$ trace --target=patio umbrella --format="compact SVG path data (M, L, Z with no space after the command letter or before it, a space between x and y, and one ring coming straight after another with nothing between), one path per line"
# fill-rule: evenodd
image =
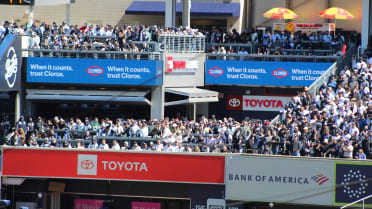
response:
M326 9L321 12L320 13L320 17L330 19L336 19L334 20L341 19L339 20L353 19L353 15L348 11L342 8L335 7L331 7L331 8Z
M336 26L336 21L337 19L342 20L353 19L353 15L348 11L342 8L336 7L333 7L326 9L319 13L320 17L328 19L333 19L335 20L335 24ZM336 29L335 27L334 34L335 36L336 30Z
M286 8L280 7L279 8L275 8L271 9L263 14L264 17L272 19L294 19L298 17L296 13L295 13L291 10Z

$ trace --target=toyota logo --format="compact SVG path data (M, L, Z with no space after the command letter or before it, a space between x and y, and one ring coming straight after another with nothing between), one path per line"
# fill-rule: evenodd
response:
M240 105L240 100L236 98L231 98L228 103L230 103L228 104L232 107L239 107Z
M90 160L85 160L81 161L81 162L80 166L84 169L92 169L94 166L94 162Z

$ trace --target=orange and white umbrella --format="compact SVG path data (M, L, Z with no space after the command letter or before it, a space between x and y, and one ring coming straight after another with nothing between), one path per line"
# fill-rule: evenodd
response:
M353 15L348 11L342 8L335 7L331 7L331 8L326 9L321 12L320 13L320 17L330 19L341 19L339 20L353 19Z
M295 13L291 10L286 8L280 7L279 8L275 8L271 9L263 14L264 17L272 19L294 19L298 17L296 13Z

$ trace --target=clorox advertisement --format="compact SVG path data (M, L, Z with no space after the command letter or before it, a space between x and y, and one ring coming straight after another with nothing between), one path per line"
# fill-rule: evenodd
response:
M322 63L300 62L274 62L269 61L265 62L261 61L236 61L214 60L206 60L205 80L205 84L230 85L255 85L278 86L296 86L300 87L305 86L309 86L323 74L334 63Z

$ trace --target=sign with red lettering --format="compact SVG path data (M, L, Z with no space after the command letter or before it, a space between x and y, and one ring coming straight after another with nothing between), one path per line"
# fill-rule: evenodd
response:
M297 31L312 32L323 31L327 31L329 32L334 31L335 27L335 23L295 23L289 22L291 23L274 23L273 28L276 30L281 31L290 29L294 29L291 31Z
M133 200L132 205L132 209L161 209L161 203L149 202L134 202Z
M224 184L224 168L225 162L223 156L218 156L190 154L170 154L151 152L139 152L105 151L76 150L16 148L3 148L2 167L2 176L31 177L64 178L104 179L138 181L172 182ZM191 171L197 171L204 175L196 175Z
M103 206L103 200L85 199L74 199L74 209L101 209Z
M234 95L230 95L228 96L227 97L227 109L232 110L236 110L257 111L279 111L287 104L291 101L291 97L282 97L262 96Z

